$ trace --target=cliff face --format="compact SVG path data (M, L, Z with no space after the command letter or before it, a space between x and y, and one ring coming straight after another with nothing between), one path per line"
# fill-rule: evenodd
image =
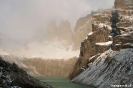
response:
M74 69L70 76L70 77L72 80L72 82L81 83L81 84L90 85L94 86L98 88L110 88L114 86L115 85L123 85L127 84L130 88L133 82L129 80L133 80L131 77L132 77L132 73L133 71L132 66L133 56L132 58L133 46L133 29L132 24L133 20L132 18L133 16L131 14L133 10L131 7L133 6L132 0L116 0L115 2L115 6L118 12L119 16L119 20L120 20L117 24L118 29L120 29L121 33L121 35L118 35L113 38L113 41L111 41L112 39L110 35L111 30L110 23L111 12L110 10L106 11L103 11L99 13L94 15L92 21L92 28L93 32L90 34L88 36L81 45L80 52L80 56L76 64L75 65ZM130 6L128 5L126 4L130 4Z
M23 60L23 64L24 64L29 67L28 70L30 70L30 67L34 68L37 72L44 76L48 76L52 77L56 76L54 77L68 77L68 76L72 69L74 65L73 62L74 64L77 60L77 58L75 57L72 58L68 60L58 59L47 59L35 58L27 59Z
M22 88L53 88L45 83L40 82L40 81L35 79L29 75L23 70L19 68L16 64L13 63L13 64L8 63L2 60L1 56L0 59L0 87L3 88L19 88L17 87Z
M107 50L108 48L108 46L111 42L108 40L110 39L109 36L111 29L109 21L111 16L109 11L107 10L105 11L103 11L97 14L95 14L92 16L92 20L88 20L92 22L92 32L89 33L86 38L81 44L80 50L80 54L79 58L74 67L74 69L70 76L70 78L72 78L79 74L81 71L82 73L82 69L80 68L84 67L86 68L88 61L86 60L90 57L99 53L101 53ZM101 42L103 43L101 46Z

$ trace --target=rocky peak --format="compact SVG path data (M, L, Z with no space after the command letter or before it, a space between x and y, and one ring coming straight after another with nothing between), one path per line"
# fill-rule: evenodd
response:
M46 28L46 33L48 34L45 34L48 40L54 40L56 35L57 35L57 27L56 22L57 21L53 20L51 21L50 21Z
M70 25L69 21L65 20L66 21L62 20L58 27L58 34L57 32L58 36L57 34L59 41L61 41L65 40L67 43L68 44L72 44L73 40L73 34L71 29L71 25Z
M58 27L58 31L60 35L62 35L60 34L64 35L65 33L72 34L71 26L70 25L69 21L65 20L66 21L62 20ZM64 34L63 34L63 33L64 33Z
M87 22L89 17L88 16L86 17L82 17L77 20L76 25L74 29L75 32L82 26Z

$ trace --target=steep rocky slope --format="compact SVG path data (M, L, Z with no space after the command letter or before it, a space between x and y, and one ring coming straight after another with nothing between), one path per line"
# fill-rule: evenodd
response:
M45 83L40 82L40 81L35 79L29 75L22 69L20 69L17 65L13 63L13 64L8 63L2 60L1 56L0 59L0 87L3 88L53 88Z
M124 87L125 88L126 86L126 84L129 88L133 88L131 86L133 83L133 53L133 49L122 49L119 51L115 51L109 50L97 56L97 55L92 57L87 60L91 62L88 63L88 68L79 75L73 79L72 78L72 82L74 82L82 84L89 85L99 88L112 88L114 85L115 87L113 88L116 88L115 84L116 85L119 85Z
M82 67L86 67L87 63L88 63L87 60L90 57L99 53L102 53L108 49L108 46L111 42L109 37L111 30L110 24L109 19L110 21L111 13L110 14L109 10L106 10L104 11L103 11L97 14L94 14L92 17L92 21L91 19L92 25L92 32L89 33L84 41L81 43L80 52L79 58L74 67L74 69L70 76L70 78L73 78L74 77L81 72L82 72L82 68L81 70ZM101 43L102 41L102 43L106 43L106 44L101 46L100 42Z
M27 59L23 57L18 57L5 52L2 53L2 51L0 51L0 57L5 61L11 64L15 63L18 67L22 68L29 74L34 76L37 75L39 76L40 74L41 73L37 72L35 68L31 66L27 66L24 62L23 64L23 60ZM5 54L4 55L4 53L5 53Z
M106 10L94 15L92 21L92 28L93 32L89 34L85 40L82 43L80 50L80 55L78 60L76 64L75 65L74 69L70 76L70 77L72 80L72 82L74 82L87 85L91 85L98 88L109 88L119 86L127 87L126 86L133 88L131 86L133 83L132 75L133 71L132 67L133 57L133 28L132 24L133 20L133 16L131 15L133 10L132 7L133 5L132 0L115 0L115 8L117 9L119 16L119 20L120 20L117 24L118 29L120 29L121 33L121 35L118 35L113 38L113 41L111 41L112 39L110 35L111 29L110 19L111 15L111 10Z
M73 37L74 38L73 41L74 39L73 43L74 41L73 46L73 50L79 50L79 48L81 44L81 42L85 39L87 34L92 31L92 22L91 18L92 20L92 15L100 11L93 12L95 11L92 11L90 15L89 13L86 17L82 17L77 20L74 30Z

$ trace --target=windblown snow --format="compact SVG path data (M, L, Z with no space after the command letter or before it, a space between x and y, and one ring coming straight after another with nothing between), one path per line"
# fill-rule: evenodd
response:
M67 59L77 56L77 58L79 54L79 50L75 51L72 50L72 45L68 46L67 47L63 46L63 42L57 42L50 44L46 44L46 42L38 43L40 42L31 42L33 43L29 43L24 47L17 49L7 50L7 52L8 52L12 55L20 57L31 58L35 58L50 59Z

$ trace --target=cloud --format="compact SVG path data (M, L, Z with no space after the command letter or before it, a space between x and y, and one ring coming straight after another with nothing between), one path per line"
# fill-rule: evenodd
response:
M54 19L59 23L61 19L68 20L69 20L73 28L78 18L82 17L80 16L85 16L91 12L91 10L95 10L99 8L109 8L113 6L113 4L114 0L101 0L103 1L97 0L0 0L0 32L7 35L12 38L17 39L23 40L30 39L36 29L43 27L45 27L45 25L49 20Z

